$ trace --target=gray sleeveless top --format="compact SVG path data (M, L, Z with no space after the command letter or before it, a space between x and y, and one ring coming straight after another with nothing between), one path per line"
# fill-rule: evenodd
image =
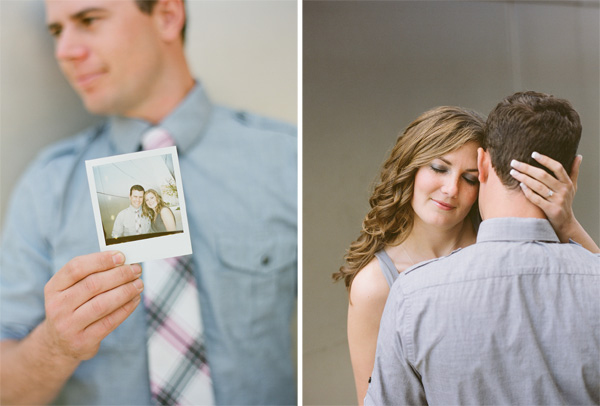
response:
M386 250L382 250L374 254L378 260L384 276L390 287L390 288L399 275L398 271L394 265L392 260L389 256L385 251Z

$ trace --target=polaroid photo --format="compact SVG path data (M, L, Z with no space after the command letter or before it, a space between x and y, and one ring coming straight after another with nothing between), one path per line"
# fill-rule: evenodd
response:
M183 190L176 147L164 148L85 161L98 238L101 251L118 250L125 254L127 264L191 254L192 250Z

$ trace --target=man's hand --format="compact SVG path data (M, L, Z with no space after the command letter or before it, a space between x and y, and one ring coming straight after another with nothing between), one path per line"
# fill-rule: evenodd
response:
M115 251L90 254L72 259L49 280L45 287L45 297L46 319L22 340L4 340L0 342L0 351L2 362L0 366L0 404L35 404L48 403L54 399L81 361L92 358L98 351L101 341L127 318L140 302L140 294L143 288L140 265L123 265L125 259L122 253Z
M48 340L47 342L53 353L80 360L90 359L95 355L102 340L129 316L140 302L140 294L143 289L140 264L122 265L125 259L122 253L116 251L91 254L75 258L69 262L55 274L45 286L45 297L46 317L44 328Z

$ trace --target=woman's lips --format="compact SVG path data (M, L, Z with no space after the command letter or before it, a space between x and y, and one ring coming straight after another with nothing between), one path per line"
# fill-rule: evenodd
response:
M437 207L441 208L440 209L448 211L453 209L456 207L449 204L438 201L434 199L431 199Z

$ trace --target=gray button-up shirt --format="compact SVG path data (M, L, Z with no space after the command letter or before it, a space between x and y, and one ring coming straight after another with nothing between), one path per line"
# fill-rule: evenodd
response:
M600 257L575 244L561 244L548 221L539 219L498 218L485 221L480 226L476 244L445 257L421 264L401 274L391 290L382 318L372 379L365 401L366 405L437 404L442 405L509 405L600 404Z

